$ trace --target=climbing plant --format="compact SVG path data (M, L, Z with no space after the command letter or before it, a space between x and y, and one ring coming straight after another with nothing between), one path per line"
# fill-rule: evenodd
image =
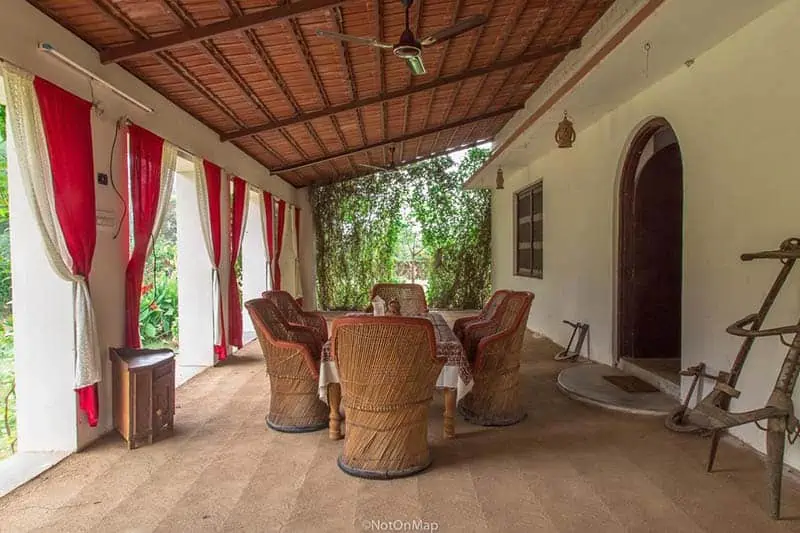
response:
M313 187L311 193L317 239L317 294L320 307L327 310L360 309L367 305L369 290L375 282L398 282L398 272L421 272L427 277L428 301L432 308L478 308L488 296L490 281L491 191L463 189L462 184L488 158L489 150L475 148L470 150L457 166L449 156L437 157L390 172L382 172L366 177L329 185ZM417 243L414 228L420 232L421 242Z

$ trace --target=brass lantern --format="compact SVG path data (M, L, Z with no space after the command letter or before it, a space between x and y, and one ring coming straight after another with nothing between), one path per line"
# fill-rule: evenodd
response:
M496 175L496 189L499 190L503 190L504 188L504 179L503 172L501 167L498 167Z
M559 124L555 135L555 139L559 148L571 148L576 138L576 133L574 129L573 124L569 119L566 110L564 113L564 119Z

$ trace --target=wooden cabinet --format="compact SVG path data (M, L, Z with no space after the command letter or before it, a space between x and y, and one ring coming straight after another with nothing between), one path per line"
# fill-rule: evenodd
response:
M142 442L152 443L157 438L172 434L175 406L175 366L174 353L167 349L118 349L112 348L109 353L112 360L114 427L127 440L129 449L137 448Z

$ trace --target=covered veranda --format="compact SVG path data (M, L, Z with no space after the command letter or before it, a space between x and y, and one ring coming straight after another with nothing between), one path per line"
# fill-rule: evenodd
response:
M777 249L799 256L793 201L800 189L788 165L797 144L799 78L784 67L800 59L794 21L800 16L797 0L575 0L557 1L364 0L11 0L0 21L0 104L9 110L9 187L17 434L13 456L0 462L0 531L268 531L434 529L445 531L800 531L800 487L792 469L800 466L791 398L798 365L777 338L756 340L744 365L733 361L741 342L725 328L757 309L777 272L777 262L741 263L741 253ZM375 353L395 363L429 350L441 360L442 336L457 347L460 368L440 360L417 404L425 459L392 480L360 479L349 474L376 474L355 460L348 438L362 429L353 411L352 380L336 349L337 308L319 287L327 264L317 191L404 172L416 164L490 143L491 151L463 188L486 192L491 241L481 250L486 268L485 296L532 297L524 311L490 300L479 317L490 325L460 334L455 320L479 313L478 309L438 309L429 286L423 312L408 312L407 302L374 301L376 277L358 289L358 315L339 320L340 348L346 327L392 324ZM159 268L146 266L166 219L175 226L174 261L174 387L144 402L166 438L121 439L118 359L109 349L148 347L143 312L156 311ZM767 407L780 425L782 492L779 521L765 468L767 445L756 424L727 424L712 473L706 472L710 440L665 429L664 414L685 398L693 407L716 387L729 395L722 409L745 413ZM477 416L475 378L491 355L513 379L514 418ZM301 392L281 388L263 371L281 342L299 346L312 374ZM575 370L591 373L628 407L602 410L605 400L565 389L563 376ZM327 323L296 331L286 309L256 303L282 289L307 314L322 312ZM797 323L796 281L790 275L763 327ZM314 404L311 423L287 426L282 417L302 394ZM565 319L589 326L576 358L554 360L572 340ZM665 408L651 417L630 403L656 396ZM525 340L491 353L491 341L517 333ZM267 319L271 309L290 333L278 340ZM86 227L70 225L64 205L80 215ZM603 378L625 374L630 391ZM430 335L415 345L405 326ZM677 371L688 366L700 369L696 380Z

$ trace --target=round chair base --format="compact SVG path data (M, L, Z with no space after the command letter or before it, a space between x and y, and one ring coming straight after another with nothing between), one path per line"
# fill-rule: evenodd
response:
M342 471L352 476L361 478L379 480L386 480L407 477L423 471L431 465L431 458L425 463L405 470L393 471L377 471L365 470L351 467L345 464L341 456L337 460L337 464Z
M467 422L478 425L485 426L508 426L516 424L522 421L527 417L527 413L520 409L518 413L505 413L500 416L496 415L476 413L466 408L463 404L459 404L458 411Z
M328 427L328 421L321 422L308 426L287 426L277 425L271 422L267 416L266 419L266 425L270 428L279 432L292 433L302 433L318 431Z

